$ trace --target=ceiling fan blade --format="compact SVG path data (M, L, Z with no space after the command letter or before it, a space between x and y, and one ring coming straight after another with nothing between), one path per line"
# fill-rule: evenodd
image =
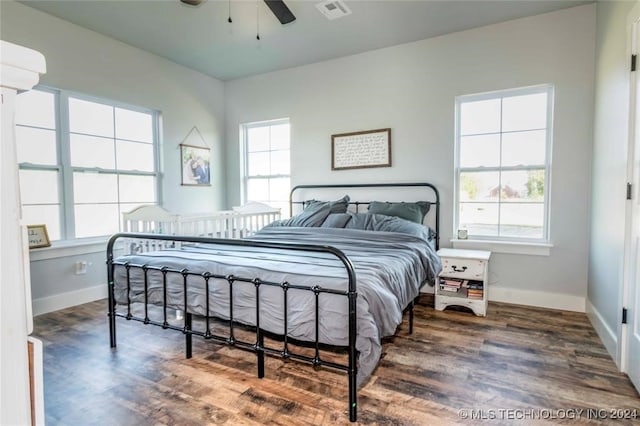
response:
M192 6L197 6L206 0L179 0L183 3Z
M267 5L277 18L281 24L286 24L294 21L296 18L290 10L286 5L283 0L264 0Z

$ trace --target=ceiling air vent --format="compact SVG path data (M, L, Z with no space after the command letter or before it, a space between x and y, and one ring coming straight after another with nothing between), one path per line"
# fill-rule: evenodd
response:
M327 0L316 4L316 6L327 19L332 20L346 16L352 13L351 11L342 0Z

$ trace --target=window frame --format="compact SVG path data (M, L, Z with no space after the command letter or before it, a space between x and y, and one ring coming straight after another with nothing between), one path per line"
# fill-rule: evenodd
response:
M85 172L107 174L111 175L152 176L155 180L154 186L155 198L152 204L162 204L160 150L160 112L152 109L136 106L105 98L46 86L38 85L33 90L50 93L54 96L54 117L56 140L56 165L44 165L27 162L18 164L19 170L41 170L58 172L58 194L60 209L60 239L52 241L54 246L60 242L89 240L108 236L76 237L75 216L75 199L73 179L73 174L77 172ZM69 115L69 98L106 105L113 108L118 108L151 115L152 124L152 133L153 171L124 170L114 169L107 169L95 167L72 166L71 161L71 135ZM118 217L118 230L122 231L122 218ZM114 144L117 139L114 131ZM118 199L119 206L123 203ZM17 125L24 127L34 127L30 126Z
M460 227L460 177L462 172L493 171L499 172L510 171L535 170L543 169L545 182L543 202L543 219L542 238L532 238L495 235L485 235L471 234L467 237L469 241L504 243L514 244L550 245L551 240L550 225L550 206L552 151L554 104L555 87L551 83L475 94L463 95L455 97L454 181L453 237L457 243L464 241L457 239L457 232ZM461 105L465 103L497 99L501 100L505 98L535 94L547 93L547 111L545 135L545 159L543 167L537 166L504 166L500 165L496 167L461 167L460 163L461 145ZM511 132L504 132L500 127L500 157L502 158L503 149L502 140L503 134ZM500 226L500 216L498 216L498 226ZM495 202L500 207L501 201Z
M291 126L290 119L288 117L277 119L246 123L240 124L241 142L241 183L241 200L244 205L248 202L248 185L249 179L256 179L291 178L291 169L289 169L289 174L274 174L254 176L249 176L248 168L249 166L248 134L249 130L253 128L268 127L286 124L289 125L289 137L291 134ZM291 142L289 139L289 155L291 155ZM282 212L284 216L287 212ZM270 149L268 152L275 151Z

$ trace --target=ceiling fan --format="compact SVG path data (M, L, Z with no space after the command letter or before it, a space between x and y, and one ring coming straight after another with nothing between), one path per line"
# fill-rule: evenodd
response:
M296 18L290 10L286 5L283 0L264 0L264 1L272 12L280 22L282 24L286 24L294 21ZM193 6L198 6L206 0L179 0L183 3Z

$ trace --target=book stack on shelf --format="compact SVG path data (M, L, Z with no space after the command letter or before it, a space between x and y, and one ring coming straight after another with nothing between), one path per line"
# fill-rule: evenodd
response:
M440 288L441 292L459 295L463 295L462 292L466 297L466 284L467 280L458 279L452 278L442 278L440 281Z
M467 298L473 299L482 300L484 294L483 283L480 281L469 281L466 283L467 289Z

